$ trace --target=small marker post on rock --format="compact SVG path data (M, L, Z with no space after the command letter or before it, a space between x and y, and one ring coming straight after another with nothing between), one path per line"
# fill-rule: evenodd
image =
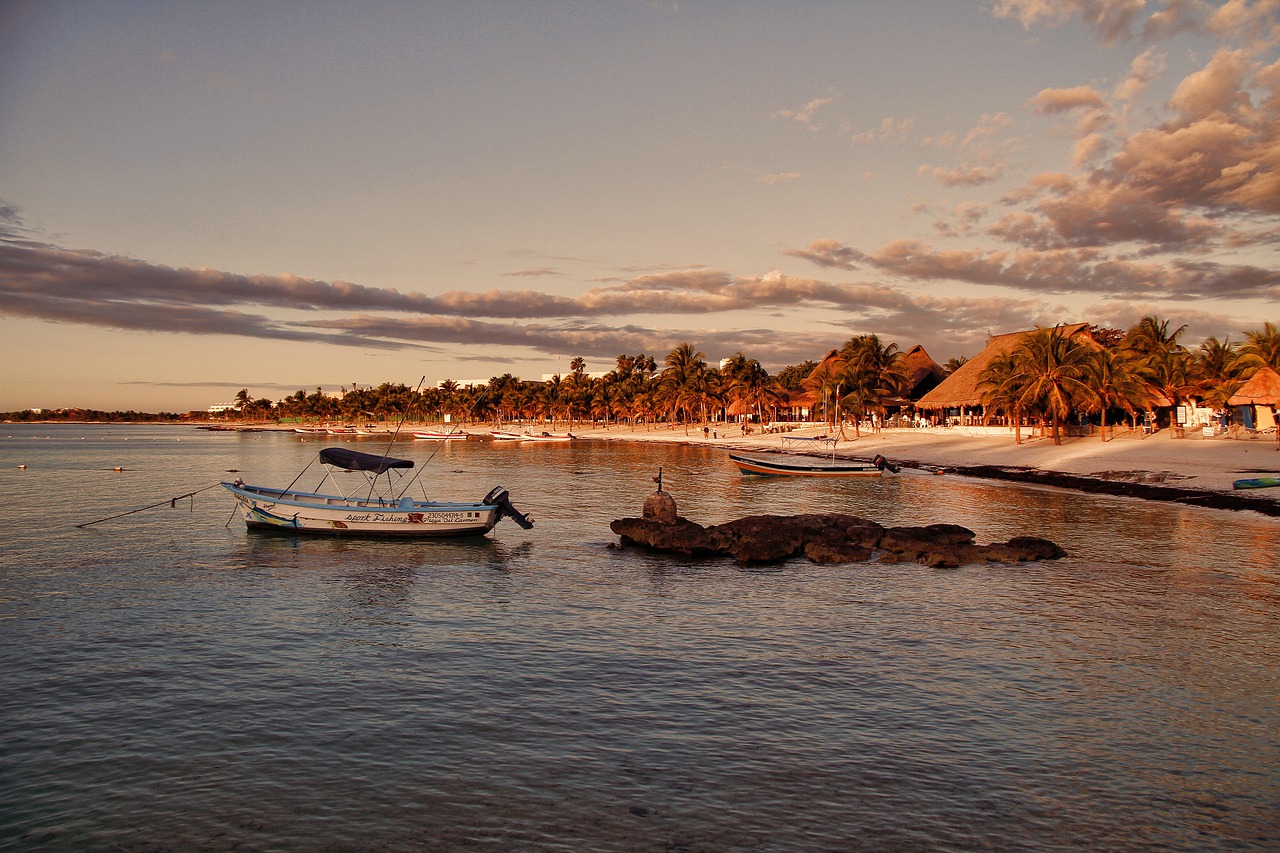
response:
M662 469L660 466L658 475L654 480L658 486L657 492L647 498L643 506L642 517L647 520L662 522L673 522L677 520L677 510L675 501L670 495L662 491Z

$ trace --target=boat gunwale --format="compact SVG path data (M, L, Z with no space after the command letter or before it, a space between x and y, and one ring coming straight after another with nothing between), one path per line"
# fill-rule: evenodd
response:
M242 495L249 500L269 502L274 504L314 508L377 510L387 512L448 512L468 510L485 511L499 509L496 505L479 502L446 502L413 500L412 505L408 507L401 506L398 501L381 498L368 499L321 493L279 489L273 487L223 481L222 485L238 497Z
M879 477L883 475L883 470L873 463L856 460L844 460L835 462L778 460L767 460L745 456L730 452L728 457L742 473L746 473L783 476L815 476L838 477L856 476Z

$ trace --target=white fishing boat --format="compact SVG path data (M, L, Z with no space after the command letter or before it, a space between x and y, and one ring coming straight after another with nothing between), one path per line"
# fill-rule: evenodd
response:
M885 469L896 473L899 469L879 454L869 461L845 459L790 456L783 458L762 458L729 453L729 457L743 475L830 477L848 477L853 476L880 477Z
M528 434L521 437L521 441L546 442L567 442L575 440L578 438L570 432L560 434L545 432Z
M461 440L466 440L470 434L464 431L451 431L447 432L437 431L415 431L413 434L414 438L420 440L434 440L438 441Z
M321 450L316 458L324 467L324 476L314 492L294 487L308 469L304 469L287 488L248 485L241 480L220 483L235 496L247 527L305 534L426 538L484 535L505 516L527 530L533 526L532 521L513 507L506 490L497 486L477 502L453 502L418 500L405 494L417 477L404 481L404 472L414 467L414 461L333 447ZM359 490L345 493L333 476L334 469L365 473ZM334 493L318 491L328 481Z
M313 427L295 427L293 431L297 434L304 435L327 435L327 430L321 427L317 428Z
M522 434L508 431L498 430L494 430L489 433L493 439L503 441L513 441L521 439L523 436Z

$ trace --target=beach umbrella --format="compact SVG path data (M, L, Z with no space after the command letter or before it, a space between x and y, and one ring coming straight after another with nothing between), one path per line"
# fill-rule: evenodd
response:
M1269 367L1263 366L1229 398L1228 404L1232 406L1259 405L1275 407L1280 405L1280 373ZM1280 447L1280 427L1277 427L1277 442Z

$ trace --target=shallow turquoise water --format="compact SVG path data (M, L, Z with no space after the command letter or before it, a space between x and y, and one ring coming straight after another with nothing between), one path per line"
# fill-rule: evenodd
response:
M323 446L287 435L212 433L177 427L0 426L0 488L7 524L0 568L0 846L18 849L495 849L499 850L1272 849L1280 827L1280 609L1277 522L1258 516L908 473L876 481L782 481L742 477L713 449L597 442L517 447L469 443L399 445L396 453L428 463L423 481L436 498L477 498L499 484L538 522L531 532L504 521L490 538L470 544L300 539L246 532L222 489L82 530L72 526L237 477L285 485ZM610 519L637 514L660 466L683 515L708 524L755 512L850 511L887 524L947 521L974 528L980 542L1036 534L1061 543L1072 556L1052 563L939 570L910 565L740 567L611 549Z

